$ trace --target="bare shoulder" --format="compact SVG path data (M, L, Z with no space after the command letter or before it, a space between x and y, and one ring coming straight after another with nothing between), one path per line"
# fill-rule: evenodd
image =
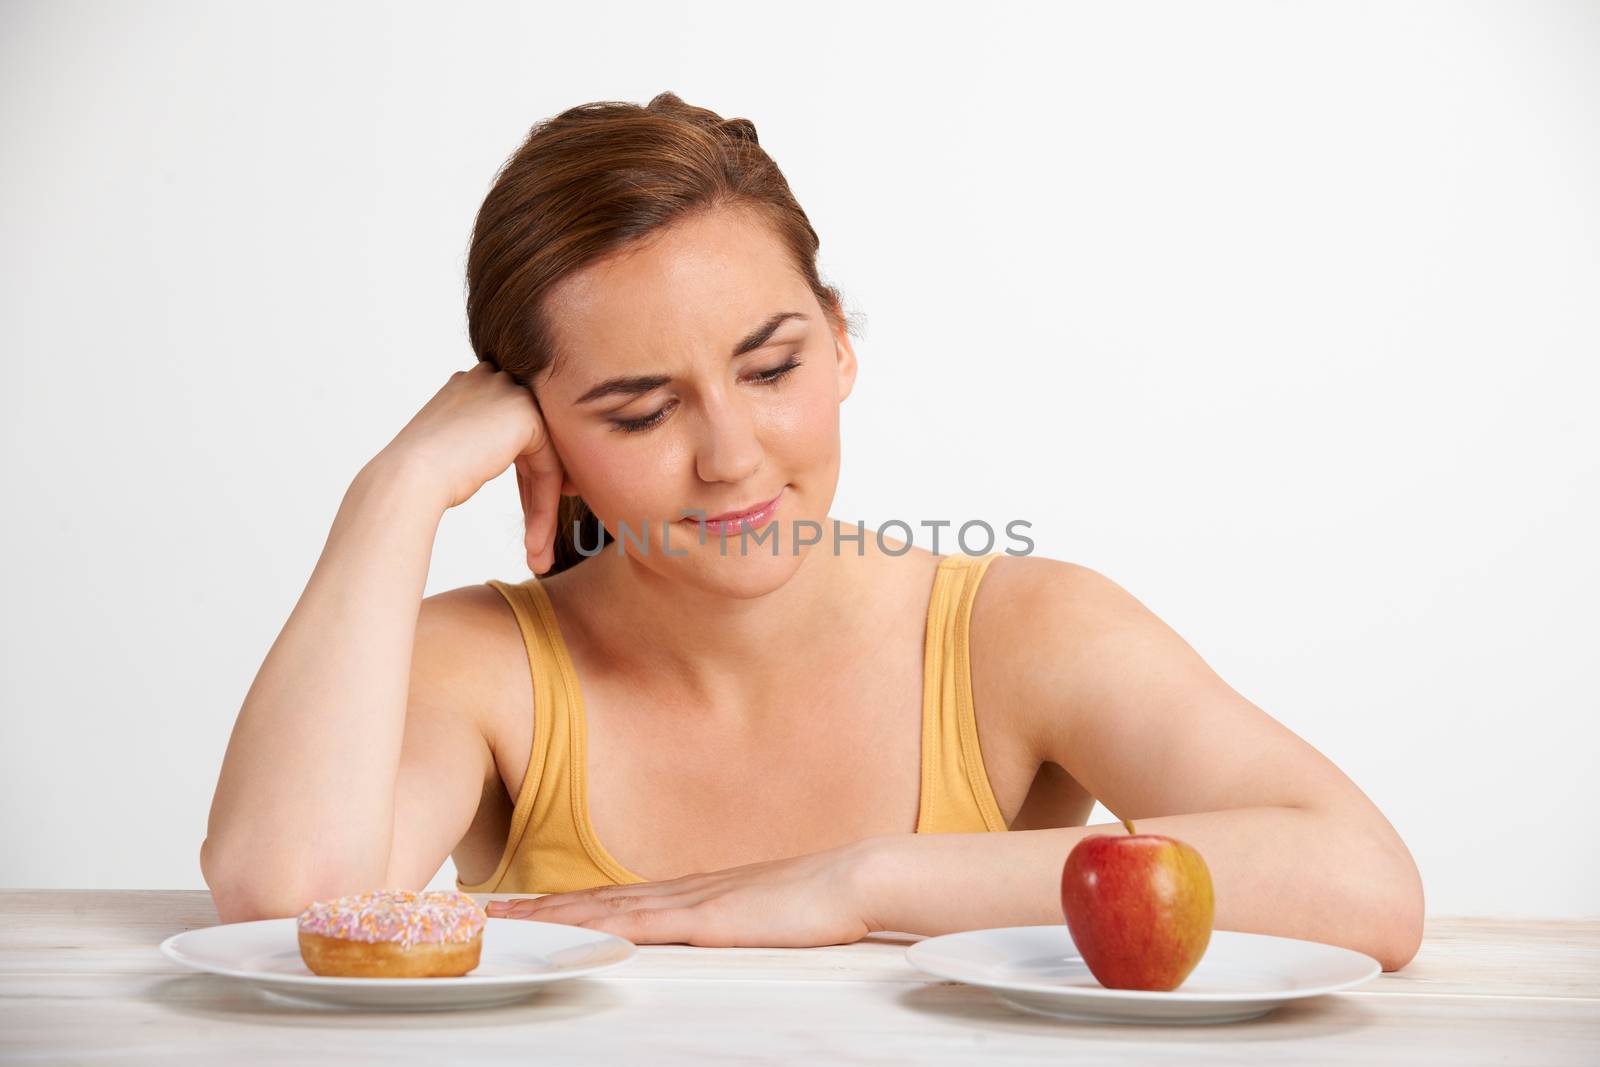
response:
M1102 631L1106 625L1154 618L1146 607L1122 586L1100 572L1081 564L1035 556L1000 556L989 565L973 603L972 627L975 642L981 630L986 643L997 649L1014 647L1026 653L1049 649L1059 652L1061 638Z
M1165 627L1144 604L1114 580L1088 566L1040 556L1000 556L989 565L974 599L969 632L975 687L980 689L980 705L1007 709L1013 729L1024 731L1040 753L1047 749L1044 728L1059 729L1062 711L1074 703L1073 696L1092 684L1097 645L1116 636Z
M470 716L488 736L493 734L512 709L513 697L528 688L528 663L519 625L509 604L498 591L484 583L444 591L424 598L419 611L411 673L411 705L417 709L427 709Z

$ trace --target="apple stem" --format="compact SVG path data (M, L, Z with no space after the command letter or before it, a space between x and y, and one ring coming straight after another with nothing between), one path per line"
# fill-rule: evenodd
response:
M1128 818L1120 818L1122 825L1126 828L1127 832L1131 835L1136 833L1133 823Z

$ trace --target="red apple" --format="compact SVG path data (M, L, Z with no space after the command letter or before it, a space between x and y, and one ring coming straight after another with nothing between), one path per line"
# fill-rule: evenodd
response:
M1080 840L1065 860L1061 883L1062 908L1071 937L1093 976L1107 988L1169 991L1177 988L1194 969L1208 946L1214 915L1213 887L1209 871L1198 851L1183 842L1158 834L1136 834L1132 823L1123 819L1128 834L1094 834Z

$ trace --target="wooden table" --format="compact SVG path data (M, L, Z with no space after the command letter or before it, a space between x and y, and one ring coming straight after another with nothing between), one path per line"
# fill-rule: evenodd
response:
M156 947L167 935L217 922L208 894L197 891L0 891L0 1062L212 1064L377 1062L395 1064L818 1063L1136 1062L1283 1063L1600 1064L1600 923L1433 918L1417 960L1356 990L1297 1002L1255 1021L1228 1025L1167 1027L1068 1023L1016 1012L984 989L943 981L912 968L903 957L913 935L881 934L852 945L798 949L718 949L645 945L631 963L605 974L555 983L523 1002L491 1009L437 1013L349 1012L276 1003L236 980L191 971L162 958Z

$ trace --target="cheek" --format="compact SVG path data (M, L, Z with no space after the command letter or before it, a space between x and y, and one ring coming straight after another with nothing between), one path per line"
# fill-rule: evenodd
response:
M839 447L839 406L834 379L831 375L817 374L801 382L770 410L767 438L773 450L785 458L797 464L813 464L829 460Z
M679 442L667 440L661 435L642 434L645 439L655 438L651 447L640 447L639 439L602 431L587 441L567 471L573 482L584 489L584 498L593 510L607 519L624 518L636 523L683 505L681 501L668 499L682 480L681 471L688 461Z

